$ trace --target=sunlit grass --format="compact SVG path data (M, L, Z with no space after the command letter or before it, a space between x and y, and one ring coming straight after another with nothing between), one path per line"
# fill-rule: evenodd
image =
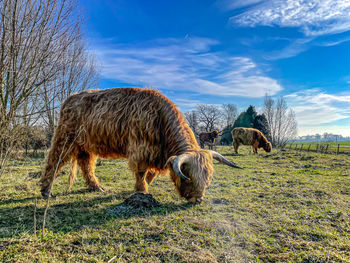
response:
M15 162L0 179L0 262L106 262L112 258L117 262L303 262L345 262L350 260L350 157L345 155L335 155L289 150L281 152L274 150L270 155L261 151L259 155L253 155L248 147L240 147L240 155L234 155L231 147L217 147L218 151L245 169L239 170L215 163L214 178L201 205L189 205L175 193L173 183L166 177L158 177L150 188L150 192L162 205L149 211L118 217L109 216L108 210L123 202L127 198L133 194L134 179L125 161L104 160L96 169L97 176L106 190L105 193L85 191L84 181L79 174L71 192L67 194L68 166L55 183L53 192L56 196L50 203L46 226L45 236L35 236L33 232L33 222L34 200L38 199L37 221L40 229L45 202L39 194L37 173L42 170L42 160Z

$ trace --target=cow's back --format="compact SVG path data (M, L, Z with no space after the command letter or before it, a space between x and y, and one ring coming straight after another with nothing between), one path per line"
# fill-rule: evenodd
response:
M236 141L241 144L248 145L252 145L254 142L254 132L256 132L252 129L240 127L238 127L233 129L232 134L233 140Z
M154 156L144 156L150 159L159 158L159 154L173 145L180 145L181 140L198 146L193 134L180 113L172 102L156 90L136 88L116 88L107 90L95 91L89 91L74 95L68 98L62 107L60 122L64 125L71 127L72 131L83 130L82 135L77 139L79 144L83 145L86 150L95 152L101 156L107 157L106 153L112 157L117 157L114 155L127 156L129 152L141 151L141 147L148 149L143 149L146 155L152 152Z

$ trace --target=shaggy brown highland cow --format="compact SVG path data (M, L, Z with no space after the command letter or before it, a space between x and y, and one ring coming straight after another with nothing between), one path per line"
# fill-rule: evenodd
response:
M209 149L212 149L212 145L215 143L215 139L217 138L220 133L219 131L215 130L214 130L210 132L203 132L199 134L199 137L200 147L203 148L205 147L205 143L208 143Z
M50 194L50 188L60 168L71 159L73 164L71 169L70 186L75 173L77 163L80 167L87 186L95 190L103 190L94 174L95 162L98 156L104 158L127 158L130 169L134 172L136 180L135 188L137 192L147 193L149 185L157 174L169 173L179 195L186 198L190 202L201 202L206 188L211 182L213 170L213 158L231 167L240 168L216 152L200 149L191 130L176 106L167 98L156 90L136 88L116 88L107 90L83 92L69 97L63 104L61 109L60 118L47 159L46 167L41 180L41 194L46 197Z
M240 144L247 145L251 145L253 150L253 152L257 154L257 150L258 148L262 148L267 152L271 152L272 148L271 144L266 138L259 130L251 128L245 128L239 127L234 129L233 129L232 133L233 141L233 146L235 150L235 153L239 154L238 153L238 148Z

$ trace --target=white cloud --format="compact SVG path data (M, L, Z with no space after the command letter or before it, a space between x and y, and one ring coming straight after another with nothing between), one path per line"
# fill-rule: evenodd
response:
M323 92L318 89L311 89L298 92L285 96L287 100L289 105L294 109L298 123L298 125L304 129L308 129L312 128L319 126L335 126L334 122L345 119L350 118L350 95L347 96L341 95L328 94Z
M269 60L280 59L292 57L297 55L302 52L307 50L310 44L311 45L313 44L309 42L313 40L309 38L300 38L302 39L297 39L293 40L290 44L280 50L273 51L266 54L264 57Z
M189 99L179 98L175 97L175 98L171 100L178 106L180 107L183 112L184 112L194 109L196 105L202 103L198 100Z
M230 21L234 24L241 26L255 27L259 25L268 26L293 27L300 28L304 35L311 37L317 37L315 36L341 33L350 30L350 0L265 0L259 4L255 5L244 12L238 15L231 17ZM232 1L232 3L236 3L238 1Z
M266 93L273 95L283 89L276 80L265 75L256 63L249 58L245 57L233 57L223 53L211 51L212 46L217 45L217 41L205 38L187 38L183 39L170 39L156 40L151 43L143 43L136 45L105 45L97 47L94 52L102 63L102 77L133 85L144 86L150 86L154 88L172 90L193 91L202 94L207 94L224 96L262 97Z
M263 1L264 0L244 0L246 1L238 0L222 0L217 2L218 6L219 6L225 10L231 10L244 7L253 5Z

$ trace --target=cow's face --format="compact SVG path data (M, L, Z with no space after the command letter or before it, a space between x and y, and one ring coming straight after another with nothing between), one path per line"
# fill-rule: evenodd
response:
M213 171L213 160L212 156L209 151L205 150L197 150L188 152L182 155L178 158L175 156L171 157L168 162L168 166L170 173L171 178L175 185L176 190L180 196L185 198L191 203L199 203L202 201L206 188L210 185L212 177Z
M267 152L271 152L272 148L272 146L270 142L266 143L266 144L264 148L265 151Z
M217 138L220 133L219 131L215 130L211 133L212 138Z

